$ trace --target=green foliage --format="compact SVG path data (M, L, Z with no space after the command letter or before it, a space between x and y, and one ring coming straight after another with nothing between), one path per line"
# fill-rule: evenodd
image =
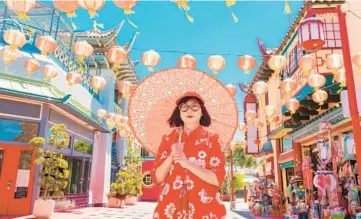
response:
M74 149L77 151L89 154L93 153L92 152L92 145L86 142L80 140L76 140L74 144Z
M245 177L245 175L241 173L235 173L233 177L234 189L235 192L243 189L246 185L246 183L242 181ZM227 175L227 176L222 185L219 191L222 194L229 194L231 193L230 176Z
M64 195L63 190L67 187L69 175L68 162L64 159L62 154L58 151L44 150L40 147L45 143L45 139L40 137L33 137L29 142L30 146L35 149L37 159L35 161L35 165L41 165L43 170L39 173L41 181L40 182L41 189L43 190L43 198L46 199L51 196L55 196L60 197ZM54 125L51 129L53 140L49 142L59 150L63 149L68 143L69 137L67 133L65 132L66 126L62 124L58 125Z
M244 153L244 149L241 147L237 147L233 152L233 165L242 168L254 168L258 166L258 164L257 160L253 156L247 155ZM226 158L227 162L230 163L230 155L228 154Z

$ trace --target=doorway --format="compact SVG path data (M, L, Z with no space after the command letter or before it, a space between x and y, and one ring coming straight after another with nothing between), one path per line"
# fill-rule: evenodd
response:
M12 215L16 216L29 215L30 211L32 195L35 167L34 162L35 158L35 154L29 146L8 145L0 144L0 192L1 196L0 201L0 215Z

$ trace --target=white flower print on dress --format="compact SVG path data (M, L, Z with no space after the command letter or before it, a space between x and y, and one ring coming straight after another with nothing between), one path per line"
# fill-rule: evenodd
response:
M189 219L193 219L194 214L196 209L195 208L194 204L193 203L189 203L188 208L189 206L188 213L188 217Z
M155 212L153 216L153 219L159 219L160 217L158 212Z
M205 159L207 155L206 152L202 151L199 151L198 154L198 158L201 159Z
M167 151L164 151L162 154L160 159L162 159L162 160L168 157L168 155Z
M183 214L181 213L183 212L177 212L177 219L182 219Z
M173 203L169 203L166 207L164 211L165 216L168 218L173 218L173 214L175 213L176 209L175 204Z
M220 193L218 191L216 194L216 197L215 197L217 201L219 204L223 205L223 204Z
M174 190L178 190L182 188L183 184L183 181L182 181L180 176L177 176L175 181L173 183L173 188Z
M202 219L218 219L218 218L215 214L211 213L210 214L202 217Z
M206 164L206 161L203 159L198 159L198 165L204 168L205 168Z
M201 202L207 204L205 203L209 203L214 199L211 197L207 196L207 193L205 189L202 189L198 194L200 197Z
M216 157L211 157L209 163L210 166L213 167L218 167L220 164L221 163L220 158Z
M193 189L194 187L194 183L187 174L185 181L186 186L187 184L187 190L189 191Z

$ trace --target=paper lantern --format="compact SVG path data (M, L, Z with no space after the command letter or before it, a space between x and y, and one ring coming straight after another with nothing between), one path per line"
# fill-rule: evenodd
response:
M255 139L253 143L257 145L261 144L260 143L260 141L257 137L257 139Z
M68 14L66 15L69 17L75 17L75 11L79 8L79 4L78 0L53 0L54 6L57 9Z
M104 88L106 84L106 80L102 77L98 76L93 76L95 77L92 77L90 82L93 89L94 89L94 93L97 94L99 90L100 90Z
M5 0L5 3L8 8L16 12L16 13L20 19L24 19L29 20L27 13L34 8L36 4L36 0Z
M119 91L122 95L122 97L127 98L129 97L131 93L132 83L128 81L121 81L117 83L118 93Z
M242 122L240 124L239 122L239 127L238 127L241 132L243 133L247 131L247 127L246 123Z
M245 117L248 122L250 122L254 120L258 116L256 111L252 110L247 110L246 114L245 112Z
M106 117L107 113L108 112L104 109L98 109L97 111L97 115L100 120L104 119Z
M28 75L33 75L31 74L39 70L40 66L39 62L35 59L27 59L24 63L24 67L26 68Z
M3 35L4 41L9 45L12 50L23 47L25 45L26 41L25 35L21 31L12 29L9 29L5 31Z
M149 50L149 51L144 52L141 57L141 62L147 67L149 71L153 71L153 68L157 65L159 64L160 60L160 56L157 52L153 50Z
M138 0L113 0L114 4L118 7L124 10L124 14L129 15L129 14L133 14L135 13L132 9L138 2Z
M344 68L341 68L339 72L334 75L334 80L338 83L339 83L341 88L346 87L346 72Z
M57 44L55 40L50 36L39 36L36 40L36 47L40 50L42 55L47 56L48 53L50 53L54 52L57 48Z
M113 120L117 123L122 123L123 119L123 116L120 114L115 114L113 119L115 119Z
M344 64L342 55L336 53L332 53L334 54L328 55L326 62L328 68L332 70L335 75L341 68L342 68Z
M106 119L106 124L109 130L110 130L114 129L116 125L113 119Z
M281 92L285 93L286 97L290 97L293 91L294 92L297 88L297 84L295 80L291 78L287 78L283 80L282 80L280 84L280 86Z
M283 117L279 114L275 114L273 115L269 118L269 122L271 125L275 125L280 123L282 118Z
M353 63L359 70L361 73L361 52L356 54L352 57L352 61Z
M286 108L290 111L291 115L295 114L295 112L299 109L300 105L300 103L297 99L293 98L289 99L286 103Z
M192 56L188 54L183 56L178 60L178 66L179 68L190 69L194 69L196 65L196 59Z
M324 86L326 82L326 78L322 75L317 73L314 73L308 76L308 84L316 90L317 90Z
M321 49L325 43L324 29L323 22L319 19L315 17L309 17L300 23L298 31L299 41L303 49L309 53L315 52Z
M19 56L19 51L16 49L14 50L9 47L11 46L5 46L3 50L2 51L2 58L5 65L6 66L11 63L15 61Z
M299 67L306 76L309 75L310 71L316 67L316 58L309 54L305 54L307 55L302 56L298 62Z
M213 71L213 73L217 74L225 67L226 63L225 59L222 56L218 55L213 55L208 58L207 63L208 68Z
M266 82L262 81L257 81L259 82L254 83L252 87L253 94L257 95L259 99L260 103L262 101L264 96L267 92L268 90L268 86Z
M86 10L87 10L90 17L90 18L94 18L97 14L97 10L98 11L103 8L103 7L105 4L105 0L78 0L79 6Z
M277 111L276 107L275 107L271 105L267 105L265 108L265 113L267 117L270 117L276 113Z
M251 56L247 55L243 56L238 59L238 63L237 63L239 68L243 70L246 74L248 73L255 67L256 63L256 59Z
M112 64L114 64L114 69L118 69L120 66L120 64L126 62L128 58L128 53L123 47L119 46L114 46L108 51L107 56L107 60Z
M83 61L84 63L84 58L87 57L91 56L93 53L93 47L88 42L84 40L85 41L79 41L74 43L73 48L74 53L78 56L78 61L82 63Z
M312 94L312 98L314 102L319 103L319 105L323 105L326 100L328 99L328 95L326 91L322 90L318 90L316 91Z
M80 83L82 79L81 75L75 72L70 72L66 75L66 79L68 82L68 86L71 87Z
M51 65L45 65L43 69L44 79L45 80L49 80L56 77L59 71L55 66Z
M261 119L257 118L255 118L252 123L253 123L254 126L258 129L262 127L263 127L264 124Z
M279 55L272 55L268 62L268 66L273 70L276 76L279 75L280 72L286 68L287 64L287 60L285 56Z
M114 120L115 116L115 114L113 113L109 113L106 115L106 119L109 120Z
M236 87L234 85L230 84L226 85L226 87L231 95L234 97L236 95L237 91Z

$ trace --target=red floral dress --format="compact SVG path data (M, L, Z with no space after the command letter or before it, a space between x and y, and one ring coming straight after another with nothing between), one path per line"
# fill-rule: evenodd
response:
M154 219L226 219L226 210L220 197L219 187L207 183L189 171L185 169L178 164L172 164L170 172L163 185L163 189L158 199L158 203L153 216ZM189 161L207 169L214 171L221 186L225 176L225 161L224 154L218 140L218 136L210 133L201 126L190 133L183 132L182 138L183 150ZM163 136L152 173L151 173L153 181L157 185L157 180L155 176L155 171L171 153L171 145L178 143L179 130L175 129L170 135Z

